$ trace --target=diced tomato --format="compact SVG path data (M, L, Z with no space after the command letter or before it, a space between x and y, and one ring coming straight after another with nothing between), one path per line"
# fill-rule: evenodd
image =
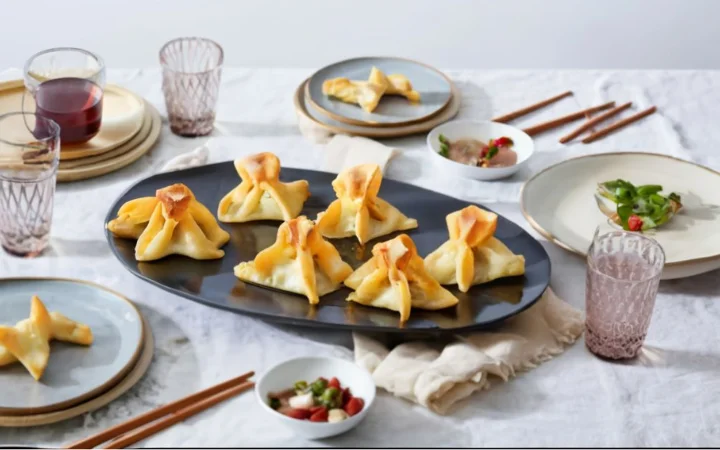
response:
M328 412L327 408L323 407L320 410L314 413L310 416L310 421L315 422L327 422L328 420Z
M310 410L304 409L299 409L288 407L282 407L278 409L280 413L289 417L297 419L302 420L309 418L311 414Z
M348 387L342 390L342 406L344 407L349 401L352 397L351 389Z
M330 379L328 383L328 388L334 387L335 388L340 389L341 387L339 380L335 377L334 377Z
M349 416L353 416L359 413L363 409L364 405L364 401L360 398L356 397L352 397L347 403L343 409Z
M507 137L500 137L494 141L495 146L500 147L504 146L513 145L513 141L509 138Z
M635 215L631 215L628 219L628 227L630 231L639 231L642 229L643 221L639 216Z

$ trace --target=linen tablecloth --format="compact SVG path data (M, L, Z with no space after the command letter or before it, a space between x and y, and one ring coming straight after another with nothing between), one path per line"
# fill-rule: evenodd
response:
M717 331L720 320L720 284L717 271L689 279L662 282L643 357L631 363L608 363L591 356L580 342L559 357L512 381L475 395L452 416L439 417L421 407L382 393L366 421L350 433L325 441L305 442L263 415L252 394L237 397L139 444L147 446L563 446L673 446L716 445L720 440L720 356ZM140 161L114 174L88 181L57 186L51 252L40 258L26 261L0 252L0 276L61 276L92 280L119 291L136 301L150 321L156 340L156 356L148 375L126 395L99 411L59 424L29 429L0 429L0 444L62 445L177 398L251 369L260 372L278 361L298 355L324 354L350 358L350 333L330 333L277 326L199 305L152 287L125 271L111 254L104 239L103 220L111 202L132 183L158 170L166 161L203 143L205 138L185 139L172 135L165 126L159 145ZM486 204L538 236L523 219L517 203L521 183L535 171L562 159L591 152L626 150L663 152L720 169L720 127L720 71L449 71L464 96L459 118L486 119L572 88L575 96L513 123L523 127L607 100L632 101L640 108L655 104L660 113L591 145L556 143L563 129L536 137L537 154L525 170L508 180L491 183L445 177L428 164L423 135L386 141L403 152L390 163L385 177L415 184L466 200ZM286 166L310 168L319 166L313 147L298 131L292 100L294 89L313 70L224 69L215 136L237 136L233 144L277 153ZM558 295L583 309L585 266L583 260L541 240L553 262L552 284ZM159 70L109 70L108 80L128 87L164 111ZM225 148L211 157L217 160L233 159L233 148Z

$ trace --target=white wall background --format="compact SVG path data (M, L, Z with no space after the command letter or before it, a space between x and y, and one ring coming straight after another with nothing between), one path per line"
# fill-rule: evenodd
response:
M157 65L157 51L166 40L183 35L200 35L214 38L225 47L227 66L314 67L351 56L368 55L394 55L417 59L444 68L630 68L720 69L720 0L0 0L0 69L22 65L27 57L38 50L55 46L80 46L101 54L110 67L152 67Z

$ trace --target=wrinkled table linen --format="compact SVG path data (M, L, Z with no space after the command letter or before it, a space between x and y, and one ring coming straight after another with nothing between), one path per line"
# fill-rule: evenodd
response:
M318 442L303 441L262 413L253 394L242 395L138 444L147 447L252 446L690 446L717 445L720 439L720 350L717 331L720 320L720 275L717 271L688 279L662 282L645 349L637 362L610 363L591 356L581 340L561 355L507 383L498 383L472 396L452 414L440 417L424 408L385 393L379 395L370 415L359 427L342 436ZM62 423L29 429L0 429L0 444L61 445L96 432L172 400L252 369L259 373L279 361L296 356L322 354L352 359L350 333L332 333L278 326L200 305L155 288L128 273L111 254L104 237L103 221L111 202L133 183L157 171L169 160L202 144L206 138L186 139L172 135L165 123L160 141L153 151L129 167L101 178L57 186L51 251L32 261L0 253L1 276L58 276L90 280L119 291L134 300L151 323L156 342L155 359L146 377L126 395L98 411ZM556 143L572 126L536 137L536 155L525 170L502 182L483 182L449 177L437 172L427 159L424 135L382 141L401 151L389 164L385 176L487 206L527 229L542 242L552 259L552 285L557 295L583 310L585 267L583 259L568 253L545 241L526 223L519 210L518 195L523 182L535 171L566 158L592 153L624 150L661 152L720 169L720 127L720 71L448 71L463 95L459 118L487 119L571 89L576 95L512 123L526 127L603 101L632 101L637 110L655 104L659 113L590 145ZM211 153L211 162L233 159L235 146L277 153L287 167L320 168L315 146L299 132L292 97L297 85L314 70L224 69L214 137L233 136L233 145ZM136 92L165 112L159 70L109 70L107 78Z

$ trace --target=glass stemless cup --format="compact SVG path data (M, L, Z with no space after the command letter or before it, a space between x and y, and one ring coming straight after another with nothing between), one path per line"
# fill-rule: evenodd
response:
M222 47L213 40L192 37L175 39L165 44L160 51L160 62L162 66L163 80L162 84L171 131L179 136L194 137L208 135L213 129L224 55Z
M600 235L597 231L587 256L586 299L586 330L585 341L589 350L599 356L612 359L624 359L636 357L644 342L650 323L660 279L665 261L665 257L662 247L654 240L638 233L622 231L612 231Z
M19 256L33 257L38 255L48 246L53 210L53 202L59 158L60 144L60 127L53 120L31 113L11 113L0 116L0 245L9 253Z
M75 48L54 48L37 53L28 60L24 69L24 79L26 88L35 100L35 113L54 120L61 128L61 136L63 144L78 144L88 141L99 132L102 119L103 93L105 82L105 65L100 57L88 51Z

